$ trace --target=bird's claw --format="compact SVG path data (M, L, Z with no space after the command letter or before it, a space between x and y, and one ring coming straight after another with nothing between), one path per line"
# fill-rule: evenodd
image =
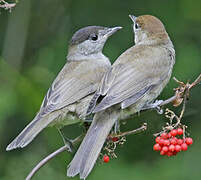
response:
M163 110L160 106L163 102L163 100L157 100L153 103L150 103L145 105L142 110L152 109L156 109L156 110L159 114L163 114Z
M74 148L73 144L73 140L69 139L65 137L64 138L64 143L68 150L68 152L72 153Z
M62 138L64 143L68 150L67 151L72 153L74 148L73 145L73 140L70 139L64 136L63 131L62 133L61 129L58 129L59 132Z

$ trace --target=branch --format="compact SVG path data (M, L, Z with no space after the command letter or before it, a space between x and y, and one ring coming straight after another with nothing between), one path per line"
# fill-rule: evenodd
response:
M26 180L31 180L31 179L38 170L43 166L50 160L59 154L66 150L68 151L68 147L65 145L63 146L62 147L58 149L54 152L50 154L38 163L32 170L28 175L26 178Z
M17 6L16 5L16 3L9 3L4 0L0 0L0 8L2 8L6 10L10 10L11 11L13 7Z
M167 123L167 126L162 128L164 130L158 133L154 134L154 136L157 136L164 132L170 131L170 130L174 129L179 126L183 128L184 132L187 127L186 125L182 125L181 123L181 119L183 118L186 107L187 100L189 99L190 94L190 90L201 82L201 73L191 85L188 81L186 84L180 81L175 78L174 79L178 84L179 82L179 87L177 88L175 88L175 95L167 100L162 102L159 106L173 102L173 106L177 107L178 106L183 102L182 109L179 116L175 114L175 112L167 108L165 112L165 116L170 120L170 123ZM176 123L173 123L173 120L176 119Z
M133 130L124 132L120 132L119 134L110 134L108 137L110 138L117 137L117 138L129 135L134 134L138 134L146 130L147 128L147 123L144 123L141 127Z
M65 145L61 147L52 153L50 154L39 162L31 171L26 178L26 180L31 180L31 178L35 175L37 171L47 163L53 158L57 156L59 154L65 151L66 149L69 152L71 152L68 145ZM83 138L83 135L80 135L82 136L79 136L75 139L72 141L73 146L74 145L75 145L79 143Z
M162 101L159 103L155 105L155 103L154 102L153 106L149 106L148 108L145 108L145 110L152 109L166 105L170 103L173 103L173 106L177 107L178 106L184 101L185 98L185 101L189 99L189 94L191 89L197 85L200 84L201 80L201 73L194 81L194 82L190 84L188 81L186 84L178 80L175 77L173 78L179 85L180 86L174 89L175 93L175 95L171 97L166 100Z

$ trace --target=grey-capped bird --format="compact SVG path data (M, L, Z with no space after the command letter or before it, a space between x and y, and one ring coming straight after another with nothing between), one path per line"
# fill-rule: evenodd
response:
M68 52L67 61L65 65L56 78L49 89L43 101L39 111L36 116L12 142L7 146L6 150L8 151L17 148L22 148L28 145L42 130L48 126L52 126L56 125L56 127L60 128L65 125L76 123L80 121L80 117L84 118L87 110L88 104L93 96L93 94L97 89L100 82L104 74L111 66L111 64L109 60L102 52L104 45L109 37L122 27L115 27L111 28L98 26L88 26L77 31L73 36L70 42Z
M171 76L173 66L175 62L175 50L162 22L156 17L149 15L145 15L137 17L130 15L130 17L134 23L133 28L135 36L135 45L127 50L122 54L118 58L112 66L112 68L107 72L102 80L99 88L95 94L90 104L88 111L96 114L86 135L72 161L71 162L67 171L67 176L72 177L79 174L81 179L86 179L93 167L97 159L107 137L111 129L116 121L121 118L121 114L125 113L135 113L140 111L145 107L149 107L154 100L161 92L168 82Z

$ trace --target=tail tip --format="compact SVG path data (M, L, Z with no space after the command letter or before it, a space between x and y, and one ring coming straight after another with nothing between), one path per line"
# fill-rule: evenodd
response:
M17 145L16 141L11 142L6 148L6 151L10 151L18 148L24 148L27 144L23 142L22 142L18 144Z
M80 172L79 171L79 167L77 167L77 163L76 162L76 167L75 167L71 164L68 165L67 170L67 176L69 177L73 177L79 174Z
M17 148L17 147L12 145L12 143L10 144L6 147L6 151L10 151Z

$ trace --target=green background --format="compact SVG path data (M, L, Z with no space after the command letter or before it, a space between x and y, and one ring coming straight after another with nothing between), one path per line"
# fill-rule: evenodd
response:
M75 31L82 27L90 25L117 26L124 26L122 30L110 38L104 49L104 53L110 58L112 62L123 52L128 48L133 45L132 23L128 16L130 14L137 16L145 14L155 15L162 20L175 46L176 52L176 63L174 67L173 75L182 81L193 80L201 73L201 0L195 0L118 0L113 1L109 0L44 0L40 1L20 0L16 7L11 12L0 9L0 180L23 180L37 162L51 152L63 145L62 141L56 129L50 128L45 130L26 148L9 152L5 151L6 145L31 121L38 110L45 94L52 81L65 63L68 42ZM145 122L148 124L148 129L145 133L134 136L129 136L125 145L117 150L118 158L113 160L107 164L100 164L96 165L88 179L91 180L110 179L123 180L121 179L152 180L165 180L174 179L178 180L201 179L201 130L200 132L201 124L201 87L198 86L191 91L191 95L183 121L188 127L188 131L194 139L194 144L188 151L180 153L176 156L170 158L161 156L152 150L154 141L153 134L160 131L167 119L153 111L145 112L129 121L123 126L123 130L135 129ZM68 164L72 158L72 155L65 152L56 157L40 170L33 179L38 180L57 180L68 179L66 176L66 169ZM173 95L173 88L178 85L171 79L170 82L159 98L165 99ZM82 129L79 125L65 128L65 132L71 137L76 137ZM180 108L169 107L179 114Z

